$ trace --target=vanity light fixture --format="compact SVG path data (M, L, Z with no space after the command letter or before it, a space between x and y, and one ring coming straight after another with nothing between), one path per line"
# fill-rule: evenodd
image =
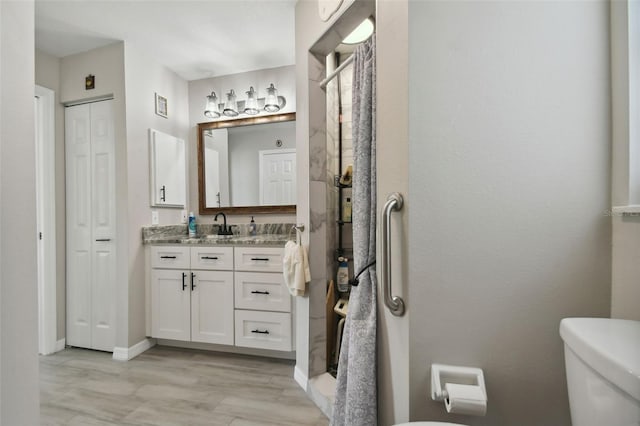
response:
M221 116L218 103L218 99L214 91L212 91L211 94L206 97L207 99L205 108L204 115L209 118L217 118Z
M252 85L246 93L247 97L245 101L238 101L234 90L232 89L227 93L225 102L221 104L213 90L210 95L206 96L206 102L204 112L205 117L212 119L220 118L222 114L227 117L236 117L241 114L252 115L256 115L262 112L271 113L277 112L284 108L286 104L286 100L283 96L279 96L278 92L273 83L266 89L266 97L262 98L257 98L257 93Z
M264 109L268 112L275 112L279 111L280 107L278 100L277 90L271 82L270 86L267 90L267 96L265 100L265 104Z
M252 85L247 93L247 99L245 103L244 113L251 115L255 115L259 113L258 104L257 97L256 99L256 94Z
M229 117L235 117L239 115L238 109L235 92L232 88L227 95L227 100L224 107L223 114Z

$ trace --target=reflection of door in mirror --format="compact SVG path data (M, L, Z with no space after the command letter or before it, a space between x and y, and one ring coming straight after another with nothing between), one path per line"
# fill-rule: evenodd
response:
M295 198L287 202L275 202L265 203L261 202L260 189L262 185L260 171L260 150L277 150L281 151L292 149L295 157L295 122L291 122L273 123L239 127L229 128L229 158L231 182L231 200L232 206L254 206L295 204Z
M206 131L204 135L204 161L206 165L205 185L206 189L206 207L210 207L217 208L230 206L229 176L228 165L228 133L227 129L212 129Z
M259 151L260 187L260 205L280 205L295 204L296 196L296 181L295 177L296 167L296 156L295 149L284 149L282 150L263 150Z

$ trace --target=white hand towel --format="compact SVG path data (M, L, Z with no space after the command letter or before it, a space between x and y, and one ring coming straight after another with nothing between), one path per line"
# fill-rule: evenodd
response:
M292 241L288 241L285 246L283 260L283 269L284 281L288 288L291 295L296 296L300 296L304 295L306 286L304 285L311 280L306 248Z

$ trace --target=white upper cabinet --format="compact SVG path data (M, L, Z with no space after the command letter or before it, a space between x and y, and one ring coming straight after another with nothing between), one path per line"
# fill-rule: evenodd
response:
M186 178L185 155L185 141L175 137L158 131L153 129L149 129L150 149L150 158L151 206L184 207L186 203Z

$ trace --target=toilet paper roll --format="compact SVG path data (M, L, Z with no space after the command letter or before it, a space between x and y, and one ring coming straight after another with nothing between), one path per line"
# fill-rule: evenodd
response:
M446 409L448 413L472 415L482 416L486 415L487 400L483 391L480 386L474 385L464 385L460 384L446 383L445 390L448 396L444 400Z

